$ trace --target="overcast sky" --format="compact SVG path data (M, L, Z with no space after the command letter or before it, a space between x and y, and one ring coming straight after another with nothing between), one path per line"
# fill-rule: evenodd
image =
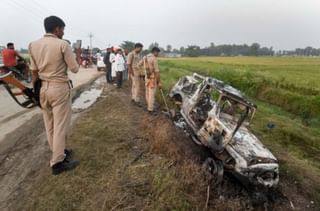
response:
M30 41L38 39L44 34L43 25L43 20L46 16L53 15L59 16L66 21L65 38L71 40L82 39L85 45L89 44L88 33L94 33L93 42L94 46L105 47L109 44L118 45L124 40L140 41L147 46L152 42L156 41L162 46L169 44L176 48L190 44L196 44L203 47L209 45L211 41L216 44L239 44L256 42L268 47L272 46L276 49L291 49L309 46L320 48L320 0L112 0L0 0L1 15L0 22L0 45L4 45L10 41L14 42L18 48L27 46Z

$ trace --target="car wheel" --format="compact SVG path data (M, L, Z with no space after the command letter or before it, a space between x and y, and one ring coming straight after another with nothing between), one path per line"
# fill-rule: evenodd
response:
M217 185L221 183L223 179L224 169L222 161L213 159L214 158L210 157L206 159L202 167L206 174L207 179L209 183L210 184Z
M261 191L255 191L251 193L250 192L250 196L253 204L258 205L264 204L264 203L268 201L268 199L266 193Z

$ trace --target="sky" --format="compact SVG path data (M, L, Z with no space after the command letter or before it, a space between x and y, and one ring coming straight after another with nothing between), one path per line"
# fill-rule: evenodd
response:
M140 42L147 46L156 41L163 47L169 44L176 48L194 44L203 47L208 46L212 43L217 44L250 44L257 42L264 46L278 49L287 50L309 46L320 48L320 0L112 0L0 0L0 46L13 41L17 48L26 48L29 42L37 39L44 35L43 22L44 18L51 15L57 15L66 22L65 37L73 42L78 39L82 40L85 46L89 46L89 33L93 34L93 46L103 48L109 45L118 45L125 40Z

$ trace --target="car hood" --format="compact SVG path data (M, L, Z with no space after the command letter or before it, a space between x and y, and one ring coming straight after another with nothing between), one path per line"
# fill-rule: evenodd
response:
M275 157L259 140L259 139L244 127L241 127L236 133L233 138L233 140L229 143L234 150L244 158L247 162L248 166L253 165L260 163L277 163L277 159Z

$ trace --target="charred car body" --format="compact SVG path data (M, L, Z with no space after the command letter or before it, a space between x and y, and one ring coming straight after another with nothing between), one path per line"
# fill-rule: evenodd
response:
M169 94L170 98L179 106L180 110L179 114L175 116L175 124L185 130L197 144L203 145L210 149L214 156L205 162L213 165L213 170L221 176L221 171L226 171L230 172L246 185L271 188L276 186L279 180L279 168L277 160L273 154L261 143L257 137L247 129L255 113L257 107L251 103L242 95L240 91L214 78L194 74L193 76L187 76L183 77L178 81Z

